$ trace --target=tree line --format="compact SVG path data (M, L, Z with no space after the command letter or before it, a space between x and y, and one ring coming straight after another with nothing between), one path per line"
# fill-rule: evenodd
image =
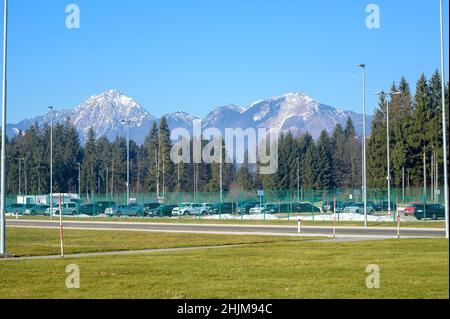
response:
M386 110L389 102L391 150L391 163L393 187L401 187L405 182L409 186L420 187L424 182L424 173L428 172L425 180L429 186L443 181L441 85L440 76L437 71L429 81L423 74L418 80L415 93L411 93L409 83L403 78L391 87L392 91L399 91L401 95L381 96L373 118L371 134L367 142L367 182L369 188L386 188L387 166ZM289 132L279 136L279 167L277 173L270 175L259 175L259 165L244 164L238 166L223 163L222 167L223 189L227 191L232 189L251 190L257 189L286 190L308 189L329 190L340 188L360 189L362 185L362 139L356 132L350 117L345 126L337 125L331 133L324 130L316 142L309 133L296 136ZM127 141L123 136L111 141L104 137L97 137L92 128L88 131L85 145L81 145L78 134L69 117L64 123L53 126L53 191L88 194L116 194L126 192L127 170ZM172 163L170 152L174 143L170 138L170 129L164 117L158 126L155 121L142 146L130 140L130 190L136 193L159 193L161 197L168 192L218 191L220 187L220 164ZM50 188L50 126L33 124L27 131L19 133L7 142L7 186L9 194L37 194L48 193ZM448 106L448 85L446 85L446 97ZM224 152L223 159L228 155Z

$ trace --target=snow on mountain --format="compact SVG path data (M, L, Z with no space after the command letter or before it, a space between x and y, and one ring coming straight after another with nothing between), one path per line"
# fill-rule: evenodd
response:
M177 111L177 112L165 115L166 121L167 119L168 124L171 129L176 128L184 128L188 130L188 131L192 131L193 123L195 120L199 120L200 118L191 115L185 112L179 111ZM160 120L157 121L160 122Z
M318 138L322 130L326 128L330 133L338 123L344 126L348 118L352 118L357 132L362 133L362 115L353 112L341 110L319 103L305 93L289 93L285 95L254 102L247 108L231 104L216 108L204 118L202 122L203 128L214 127L223 131L227 128L277 128L283 132L290 131L295 134L303 133L308 131L314 138ZM142 145L154 121L161 122L157 118L150 114L146 109L133 99L116 90L109 90L97 95L90 97L71 110L54 111L53 115L54 123L61 123L69 117L80 134L80 141L84 143L87 131L92 125L97 137L104 136L111 140L118 136L126 136L126 126L121 121L130 120L130 138ZM165 115L171 129L180 127L192 130L193 121L199 118L181 111ZM40 126L50 122L50 112L46 115L23 121L15 125L8 125L8 135L12 136L26 130L35 122ZM367 116L368 128L370 128L371 117Z
M288 94L254 102L246 109L241 108L235 109L226 106L217 109L209 115L204 122L204 126L209 127L217 127L223 131L224 127L234 128L239 127L244 129L249 128L276 128L285 133L290 131L294 134L301 134L308 131L313 137L317 139L323 129L331 132L338 123L345 126L346 122L349 117L354 121L355 128L358 133L362 132L362 115L353 112L340 110L319 103L305 93L288 93ZM367 118L369 125L371 120L370 115Z

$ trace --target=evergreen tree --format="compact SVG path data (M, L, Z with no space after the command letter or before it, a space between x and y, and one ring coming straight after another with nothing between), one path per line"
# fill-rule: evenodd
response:
M327 131L323 130L318 141L316 150L317 152L316 160L317 166L317 188L325 190L330 190L334 188L334 184L332 166L332 158L331 139Z

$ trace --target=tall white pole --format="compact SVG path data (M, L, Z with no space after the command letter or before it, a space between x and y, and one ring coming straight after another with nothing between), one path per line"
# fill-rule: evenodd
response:
M131 204L130 203L130 141L129 128L130 124L131 123L127 122L127 205Z
M299 204L300 202L300 159L301 158L297 157L297 198Z
M223 200L223 150L224 146L222 144L221 146L221 150L220 167L220 202L221 206L222 208ZM221 209L222 209L221 207L220 212L221 214Z
M19 168L18 166L19 170L19 184L18 182L19 186L19 195L22 195L21 190L21 164L22 158L18 158Z
M390 103L388 100L387 105L386 115L387 131L387 172L388 192L388 214L391 215L391 180L390 159L390 143L389 122L389 111Z
M50 137L50 207L52 207L53 203L53 108L52 106L48 108L51 110L51 118ZM52 218L53 212L51 208L50 211L50 218Z
M81 199L81 163L77 163L78 167L78 191L79 199Z
M0 255L6 255L6 238L5 215L6 193L6 128L7 90L7 36L8 14L8 1L6 0L4 2L4 16L3 59L3 74L2 97L2 134L1 138L2 142L1 149L1 178L0 185L1 189L0 193Z
M361 64L358 66L362 68L363 91L363 190L364 212L364 227L367 228L367 182L366 177L367 173L366 156L366 79L365 64Z
M443 136L443 150L444 172L444 185L445 207L446 229L446 238L449 239L449 195L448 178L447 155L447 134L446 115L445 92L445 74L444 47L443 24L443 2L444 1L440 0L440 31L441 53L441 79L442 101L442 114Z

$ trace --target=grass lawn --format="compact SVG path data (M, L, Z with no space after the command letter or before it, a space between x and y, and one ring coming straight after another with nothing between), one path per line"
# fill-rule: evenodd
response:
M449 266L448 241L444 239L413 239L342 243L316 243L297 241L263 243L247 246L199 251L186 251L124 256L107 256L71 259L20 261L0 261L0 298L181 298L381 298L449 298ZM381 270L381 289L366 289L365 284L367 275L365 271L368 264L378 264ZM66 289L66 267L70 264L76 264L80 267L81 289ZM164 236L160 234L144 234L144 236ZM181 241L184 236L176 235Z
M267 243L305 240L311 238L282 237L270 236L246 236L194 234L153 233L141 232L101 231L93 230L64 230L64 250L66 254L129 250L152 249L186 247L196 247L239 244ZM41 229L8 227L6 232L7 252L15 256L39 256L56 255L60 254L60 242L58 229Z
M265 221L261 220L220 220L202 219L189 217L173 218L78 218L65 218L65 220L84 221L115 222L137 222L160 223L172 223L203 224L220 224L243 225L277 225L284 226L288 225L293 226L297 225L297 220L269 220ZM401 228L436 228L445 229L445 221L418 221L416 222L401 222ZM302 221L303 226L332 226L334 222L322 221ZM368 222L369 227L397 227L397 224L393 222L372 222ZM364 222L346 221L342 221L337 224L339 226L354 227L360 227L364 226ZM49 220L49 217L20 217L20 220ZM15 220L15 218L9 217L7 218L11 220Z

